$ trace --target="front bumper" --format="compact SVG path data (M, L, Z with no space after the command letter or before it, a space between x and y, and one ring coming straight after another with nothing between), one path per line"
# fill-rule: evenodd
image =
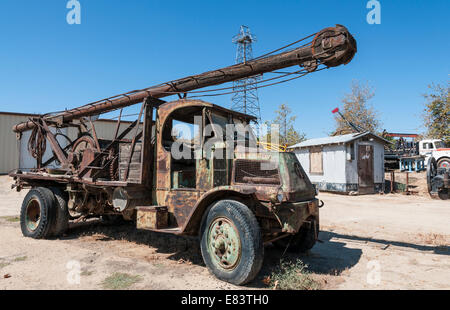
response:
M277 205L275 209L275 213L279 220L282 227L282 232L287 233L293 234L297 233L303 224L309 222L312 217L317 221L319 221L319 209L324 204L317 199L313 199L313 200L301 202L289 203L288 202Z

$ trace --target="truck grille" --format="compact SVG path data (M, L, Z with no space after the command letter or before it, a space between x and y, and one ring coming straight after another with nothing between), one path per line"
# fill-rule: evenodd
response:
M260 160L256 160L236 159L234 167L234 183L259 184L264 184L279 185L280 181L278 168L274 168L274 164L269 161Z

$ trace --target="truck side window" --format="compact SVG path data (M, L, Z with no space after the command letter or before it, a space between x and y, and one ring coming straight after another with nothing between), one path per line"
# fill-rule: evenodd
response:
M195 149L199 146L200 136L200 128L196 121L196 116L201 119L202 112L200 108L196 107L188 107L175 110L166 121L163 130L161 143L165 150L171 154L171 166L170 168L172 189L181 189L185 188L192 189L196 188L196 168Z

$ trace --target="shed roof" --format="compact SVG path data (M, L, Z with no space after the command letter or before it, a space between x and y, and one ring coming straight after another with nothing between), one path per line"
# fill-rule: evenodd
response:
M287 147L291 149L302 148L312 146L326 145L335 144L341 144L350 142L369 135L378 140L384 144L389 144L390 142L379 136L370 132L366 132L362 133L354 133L343 135L333 136L313 139L307 140L289 147Z

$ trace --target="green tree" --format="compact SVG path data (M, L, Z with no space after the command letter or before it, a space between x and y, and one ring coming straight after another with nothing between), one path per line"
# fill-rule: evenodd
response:
M366 131L370 131L376 133L380 132L380 122L378 119L378 114L369 102L375 95L373 88L368 83L364 84L357 81L353 81L351 87L351 93L345 94L342 100L343 106L341 112L347 120L351 122L358 127ZM337 113L335 116L335 127L336 129L334 135L348 134L354 132L351 126Z
M266 136L267 142L270 143L271 141L271 133L270 128L275 129L274 131L279 135L279 144L284 145L290 146L301 142L305 140L305 134L295 129L295 121L297 117L296 115L292 115L291 109L285 104L281 104L275 112L276 116L274 120L266 122L269 132ZM278 131L274 128L278 127ZM275 123L277 126L273 126Z
M449 86L444 87L439 84L437 85L432 84L429 87L431 91L430 94L425 94L424 96L427 101L424 111L424 124L427 129L427 136L430 138L441 139L448 144L450 143L450 107Z

